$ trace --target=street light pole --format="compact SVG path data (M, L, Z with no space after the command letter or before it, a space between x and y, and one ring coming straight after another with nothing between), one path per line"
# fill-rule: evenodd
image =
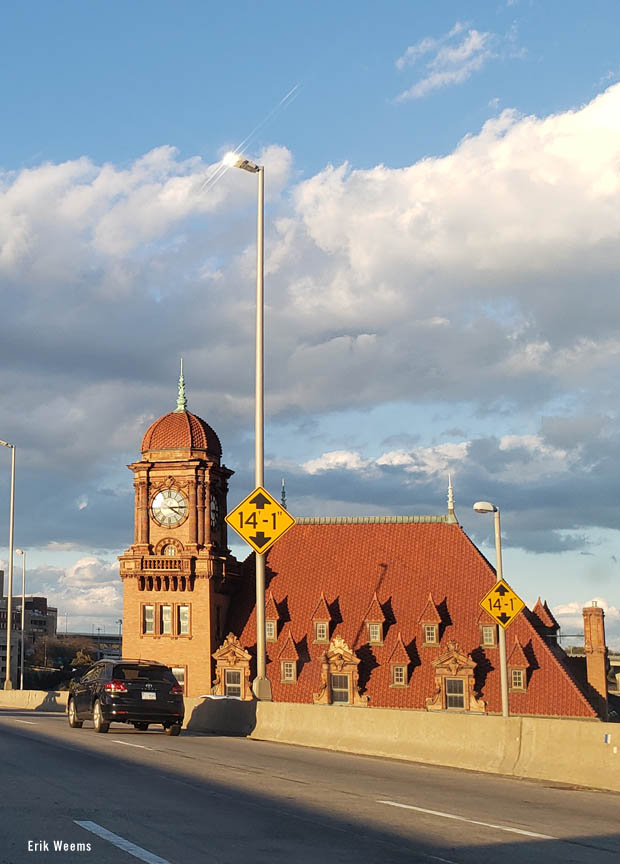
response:
M256 164L236 153L229 153L224 158L224 164L258 174L257 241L256 306L255 402L255 483L256 487L264 485L264 167ZM265 593L265 553L256 553L256 615L257 637L257 673L252 685L253 692L257 699L270 702L272 698L271 684L266 675Z
M497 506L489 502L482 501L474 503L473 508L477 513L493 513L494 517L495 548L496 550L496 577L498 582L503 579L501 540L500 511ZM499 634L498 639L500 667L502 714L503 718L509 716L508 678L507 669L506 636L504 628L499 626Z
M12 690L12 684L10 672L11 666L11 636L12 612L13 568L14 509L15 469L15 447L13 444L0 440L0 445L11 449L11 466L9 542L8 584L7 589L7 626L6 649L6 672L4 686L4 690Z
M25 592L26 570L26 554L25 550L17 549L15 554L23 556L22 561L22 592L21 615L21 649L20 672L20 690L24 690L24 640L25 618Z

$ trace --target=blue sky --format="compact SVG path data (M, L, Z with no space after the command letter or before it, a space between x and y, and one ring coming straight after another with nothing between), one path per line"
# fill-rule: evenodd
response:
M579 627L579 607L595 597L605 605L611 639L620 640L617 486L620 308L617 298L620 169L619 5L498 0L494 3L239 3L233 13L223 4L179 2L13 4L4 11L0 63L0 291L2 295L0 437L19 444L16 544L29 548L33 589L47 592L74 629L113 624L120 612L116 557L131 541L132 488L126 464L136 458L142 433L151 420L174 407L178 358L184 355L190 409L205 417L221 436L226 464L235 469L229 504L242 499L252 483L253 294L255 191L251 176L233 170L217 179L221 154L237 145L266 165L267 482L275 493L285 475L290 509L299 515L444 512L448 471L452 473L459 519L490 557L491 526L470 511L475 498L492 498L503 508L506 577L530 604L542 593L570 633Z

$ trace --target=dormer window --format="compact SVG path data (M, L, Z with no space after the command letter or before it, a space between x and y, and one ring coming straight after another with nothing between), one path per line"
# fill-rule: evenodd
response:
M481 636L480 643L482 647L495 647L497 644L497 626L489 624L480 626L480 632Z
M281 662L281 679L282 683L296 683L296 663L291 660L286 660Z
M320 599L312 615L313 630L314 638L314 643L328 643L330 634L331 613L323 593L321 593Z
M438 634L438 624L423 624L423 644L427 646L439 645Z
M514 644L507 661L509 681L509 688L511 692L526 692L527 688L527 670L529 666L529 662L519 641L516 637Z
M267 642L276 642L278 637L278 622L280 618L278 608L271 591L269 591L265 599L265 637Z
M328 622L320 621L316 621L314 624L314 641L317 643L327 643L329 640L329 627Z
M371 644L382 644L383 640L383 625L380 623L367 623L368 633L368 642Z
M391 664L391 686L396 687L405 687L407 682L406 666L403 665Z
M429 594L428 600L420 618L418 619L421 627L422 647L428 647L439 646L440 642L440 634L439 630L442 622L442 617L440 614L431 594Z

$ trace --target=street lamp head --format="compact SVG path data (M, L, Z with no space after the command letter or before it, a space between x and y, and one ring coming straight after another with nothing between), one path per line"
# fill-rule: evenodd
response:
M14 445L11 443L6 442L2 440L0 440L0 445L6 447L13 449L14 449Z
M474 511L478 513L491 513L498 512L499 508L491 502L481 501L477 501L473 506Z
M236 167L251 173L256 173L261 169L258 165L245 158L241 155L233 151L229 151L222 159L222 163L228 167Z
M16 549L15 552L18 555L23 555L25 554L24 550L18 549Z

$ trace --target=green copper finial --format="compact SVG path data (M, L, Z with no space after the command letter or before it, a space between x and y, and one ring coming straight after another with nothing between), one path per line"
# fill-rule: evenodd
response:
M181 357L180 366L180 372L178 388L177 406L174 412L185 412L187 409L187 400L185 394L185 386L183 372L183 360Z

